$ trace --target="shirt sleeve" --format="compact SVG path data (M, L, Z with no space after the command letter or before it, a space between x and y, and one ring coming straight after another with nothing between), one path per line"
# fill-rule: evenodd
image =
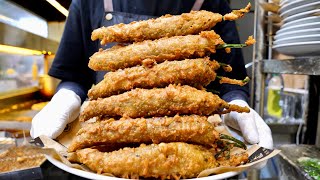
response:
M248 75L245 68L243 55L241 49L232 49L230 53L226 53L225 50L217 50L217 53L212 55L211 58L224 63L228 64L232 66L232 72L224 72L221 68L216 72L220 76L230 77L229 78L242 80ZM224 100L229 101L236 99L240 99L248 101L249 97L249 88L248 84L244 86L233 85L229 84L219 84L218 81L214 81L206 88L210 89L214 89L219 91L221 96ZM221 36L225 43L236 44L240 43L239 37L236 25L234 21L222 21L216 25L213 29L215 32ZM215 12L219 13L223 15L231 12L229 5L225 0L219 1L208 1L203 5L211 9L205 9Z
M87 97L87 88L83 87L80 83L78 83L70 81L63 81L61 82L60 82L57 88L56 92L57 92L61 89L66 89L70 90L74 92L80 97L81 101L82 104L86 99Z
M64 32L56 55L49 72L49 75L62 80L62 84L60 87L65 85L65 82L71 82L72 85L68 84L69 90L71 86L79 87L82 89L81 92L87 92L94 82L94 72L88 68L88 64L89 58L86 54L85 38L90 37L90 32L86 33L83 29L83 22L82 24L83 15L81 12L81 1L72 1L69 10L69 14L65 26ZM75 90L75 91L79 96L83 96L83 93L79 93L80 91ZM83 99L83 97L80 98Z

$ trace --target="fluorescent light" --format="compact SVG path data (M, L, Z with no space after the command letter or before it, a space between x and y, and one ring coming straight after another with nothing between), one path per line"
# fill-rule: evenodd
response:
M18 47L11 46L5 45L0 44L0 52L8 53L12 54L29 55L41 55L44 53L41 51L29 49Z
M68 10L65 9L60 3L55 0L45 0L48 2L53 6L64 15L67 17L68 15Z
M16 27L22 30L27 31L45 38L49 37L48 36L48 26L47 21L39 16L32 13L15 4L10 1L6 1L0 0L0 22ZM0 29L3 31L4 29L5 28ZM52 6L50 5L48 4L48 6ZM43 2L46 3L48 2Z
M3 22L7 22L11 24L17 22L11 18L5 16L0 14L0 18L2 21Z

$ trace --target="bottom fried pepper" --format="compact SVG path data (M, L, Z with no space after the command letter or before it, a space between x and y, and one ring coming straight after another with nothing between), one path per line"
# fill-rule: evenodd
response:
M79 150L69 157L70 161L83 163L92 170L98 173L110 173L118 177L129 178L137 178L141 177L148 178L174 179L185 178L192 178L197 176L202 171L209 168L213 168L219 166L219 164L214 157L214 152L198 145L193 145L180 142L174 143L165 143L146 145L142 144L139 148L124 148L117 151L106 153L101 152L95 149L90 149L90 148ZM246 161L248 155L243 153L242 158L236 157L238 158L230 157L231 161L223 160L223 165L236 166Z

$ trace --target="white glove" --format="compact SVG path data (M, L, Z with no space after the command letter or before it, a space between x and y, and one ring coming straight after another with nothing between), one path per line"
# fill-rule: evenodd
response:
M77 118L80 112L81 100L79 96L74 92L70 90L66 89L60 89L52 98L50 102L33 118L32 122L32 126L30 132L31 138L35 138L41 135L45 135L53 139L60 135L63 131L66 125L71 122Z
M233 129L228 128L229 132L236 138L242 141L245 141L250 144L257 144L262 147L269 149L273 149L273 141L271 131L269 127L259 115L256 111L251 108L249 113L242 113L232 112L228 114L222 115L222 119L225 124ZM245 101L241 100L233 100L228 104L235 104L241 106L245 106L250 107ZM260 169L266 165L267 161L259 163L252 168ZM235 130L240 131L240 132L233 131Z
M233 112L223 115L222 116L223 122L228 126L236 130L240 131L244 140L250 144L258 144L259 146L271 149L273 148L273 141L271 131L267 124L264 121L259 115L256 111L251 108L249 113L241 113ZM249 106L245 101L241 100L234 100L229 103L230 104L235 104L241 106L245 106L249 107Z

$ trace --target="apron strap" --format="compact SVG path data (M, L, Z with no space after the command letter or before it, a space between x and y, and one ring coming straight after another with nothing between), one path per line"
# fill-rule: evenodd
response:
M104 0L104 8L105 12L112 12L113 10L113 4L112 0Z
M108 11L112 12L113 10L113 4L112 0L104 0L104 8L105 12L109 12ZM201 8L204 1L205 0L196 0L191 10L195 11L199 11Z
M196 0L191 10L195 11L199 11L201 8L204 1L205 0Z

